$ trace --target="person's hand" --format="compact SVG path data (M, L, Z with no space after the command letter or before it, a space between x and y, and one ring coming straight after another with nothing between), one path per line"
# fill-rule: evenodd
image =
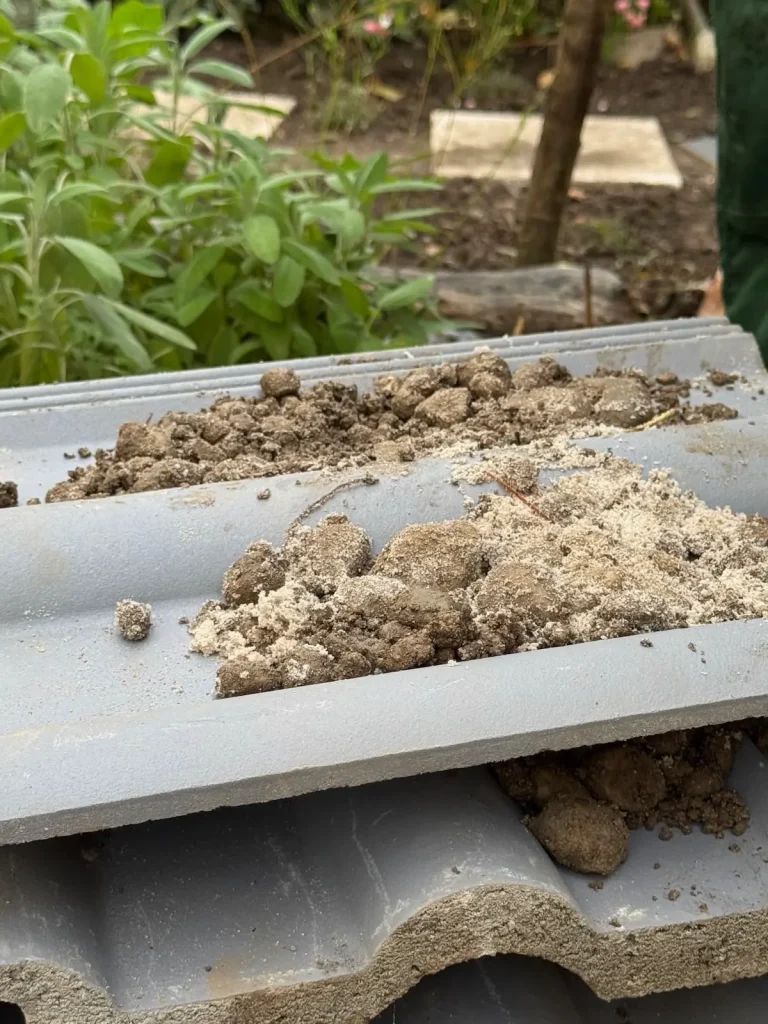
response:
M703 299L697 312L697 317L721 316L725 315L722 293L722 273L719 269L716 274L705 291Z

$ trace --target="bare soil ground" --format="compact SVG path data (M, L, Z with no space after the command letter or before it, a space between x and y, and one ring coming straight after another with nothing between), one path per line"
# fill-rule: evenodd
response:
M718 248L714 214L714 169L681 149L680 142L714 131L716 118L713 75L698 75L675 55L670 53L630 71L602 65L591 112L658 117L686 182L683 190L637 186L587 186L575 190L566 212L558 258L613 268L622 278L630 295L624 319L667 318L695 314L705 285L716 269ZM440 70L434 75L422 103L420 86L425 60L423 45L395 45L380 66L377 77L403 94L399 102L379 101L376 116L364 132L324 134L319 131L317 106L324 89L322 80L308 80L301 50L265 66L260 83L262 89L295 95L299 105L279 130L275 140L304 151L322 147L337 155L349 151L362 158L380 149L406 161L410 171L428 171L430 110L452 105L450 77ZM436 221L437 234L428 240L427 254L413 254L400 262L450 269L508 269L514 265L525 190L497 180L449 180L439 201L445 211ZM472 101L476 109L519 110L534 108L542 98L536 87L537 76L552 64L553 47L523 47L511 51L507 63L478 82ZM275 35L262 41L260 58L272 56L292 39L274 28ZM242 44L233 36L218 41L218 51L230 59L243 61ZM524 333L561 327L556 317L522 325Z

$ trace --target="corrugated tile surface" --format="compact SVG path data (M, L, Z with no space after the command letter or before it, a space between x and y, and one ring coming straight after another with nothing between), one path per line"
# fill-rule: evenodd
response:
M538 957L578 976L602 998L619 999L759 975L768 971L768 792L764 784L766 765L753 746L744 745L731 780L752 808L752 826L736 843L695 832L662 843L653 831L632 832L628 861L596 891L588 879L555 866L521 823L518 810L483 768L436 774L124 828L105 835L44 841L0 850L0 883L5 900L0 928L0 998L19 1003L31 1024L366 1024L425 977L456 963L498 953ZM543 987L543 968L526 991L549 1014L531 1021L580 1020L579 1016L558 1018L557 986ZM673 887L682 893L674 903L665 897Z
M223 571L255 538L280 543L290 522L336 483L327 473L270 478L271 501L255 501L262 480L4 510L2 568L13 586L0 589L0 677L5 698L0 709L0 770L5 782L0 798L0 842L13 843L295 795L309 791L482 763L493 759L768 713L768 685L763 670L768 624L762 621L716 625L658 634L652 650L639 651L637 637L389 674L213 702L215 660L187 656L188 635L178 621L218 594ZM592 440L647 465L668 465L682 484L694 488L708 501L767 514L768 398L760 392L764 376L753 340L722 322L685 322L494 341L512 365L551 352L577 373L605 363L692 375L710 366L747 373L748 383L723 394L743 415L738 420ZM262 368L258 367L0 393L0 437L17 463L16 476L31 486L63 476L63 467L45 460L68 445L108 443L126 417L202 405L224 385L254 391ZM463 513L463 496L479 488L450 486L452 463L426 458L368 485L340 492L314 516L343 511L369 532L377 551L408 522L440 520ZM364 387L383 369L407 370L417 363L409 353L376 353L373 362L335 366L328 360L307 361L298 366L305 380L340 374ZM111 621L116 600L129 596L152 602L156 627L142 645L116 644ZM462 346L418 352L418 362L437 361L473 350ZM692 641L707 653L706 669L687 646ZM466 714L466 692L473 693L473 714Z

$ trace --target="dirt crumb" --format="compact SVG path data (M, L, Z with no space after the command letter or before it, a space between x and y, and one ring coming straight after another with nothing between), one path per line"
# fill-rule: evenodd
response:
M663 425L704 422L737 414L721 403L690 405L690 381L664 385L635 371L597 371L593 376L573 377L551 358L519 366L513 373L501 357L482 348L463 362L417 368L402 376L386 375L377 379L371 392L360 395L355 387L338 381L324 381L303 387L294 370L277 367L261 375L262 396L223 396L200 412L169 412L153 423L125 423L119 428L114 451L96 450L92 463L77 466L47 492L46 501L66 501L224 481L234 481L340 467L368 467L373 462L405 462L461 445L465 452L531 444L558 437L611 432L639 426L664 411L669 413Z
M118 632L124 639L132 641L142 641L148 636L152 623L152 610L150 604L144 603L129 599L117 601L115 612L115 625Z
M607 817L596 818L594 806L610 811L629 830L643 828L653 829L660 825L659 839L671 840L674 827L687 834L697 824L705 832L721 836L727 831L740 836L749 824L749 811L740 795L728 787L728 778L744 732L737 725L676 732L618 743L510 760L493 766L501 786L519 805L532 831L558 863L579 871L608 874L624 860L617 856L615 844L606 862L600 858ZM553 803L557 803L557 813L548 812ZM703 793L701 780L704 776L708 781Z
M628 856L628 829L620 813L615 809L588 799L573 797L556 797L535 817L528 822L531 831L555 860L574 871L604 875L611 875Z
M14 507L18 507L18 488L16 483L11 481L0 482L0 509Z
M274 368L265 372L260 379L260 383L264 397L279 399L298 394L300 390L300 380L297 374L292 370L284 368Z
M258 541L249 545L245 554L230 566L223 579L222 591L225 604L232 606L256 602L261 594L276 590L284 585L286 576L284 559L266 541Z

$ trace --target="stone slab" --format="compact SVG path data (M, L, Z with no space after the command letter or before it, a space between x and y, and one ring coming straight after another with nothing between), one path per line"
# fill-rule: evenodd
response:
M530 178L543 121L543 115L436 110L431 115L430 145L434 172L445 177L495 178L526 183ZM580 151L572 181L581 184L642 184L680 189L684 179L675 163L658 120L654 118L606 116L596 115L585 118Z

